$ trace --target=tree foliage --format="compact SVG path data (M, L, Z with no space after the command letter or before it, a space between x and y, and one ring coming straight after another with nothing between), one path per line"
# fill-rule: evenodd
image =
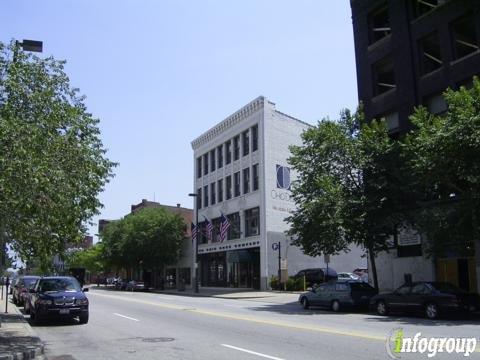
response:
M424 107L419 107L409 119L416 128L408 134L404 146L404 153L409 170L414 176L415 181L410 185L421 196L417 196L416 226L425 234L429 244L428 250L432 254L443 255L447 252L453 251L464 256L473 254L473 240L480 237L480 84L479 78L474 78L471 89L463 87L456 91L449 89L443 94L448 106L445 113L437 115L432 114Z
M162 208L146 208L107 225L101 234L102 242L104 246L104 257L108 264L114 267L127 269L150 268L160 268L165 265L174 264L179 258L185 237L186 225L180 215L172 213Z
M303 145L291 147L292 157L288 160L298 174L298 179L293 183L292 194L297 208L287 220L291 225L290 235L294 235L296 239L294 243L310 256L318 256L322 254L337 254L348 250L352 243L368 250L372 261L378 252L387 249L386 239L395 233L395 224L400 221L401 213L398 209L406 205L401 196L402 189L398 177L399 160L399 145L388 136L385 123L374 121L370 124L362 124L362 115L360 111L353 115L346 109L337 122L325 118L316 126L306 130L302 136ZM378 287L375 266L373 261L373 279Z
M103 243L100 242L89 248L85 249L81 249L73 252L67 256L65 261L66 265L70 268L79 267L84 268L92 273L98 273L102 272L106 270L104 259L103 260L104 247Z
M112 175L112 170L115 164L107 159L98 128L99 120L94 118L87 111L83 96L79 95L78 89L72 88L64 69L65 62L48 57L43 59L21 51L13 41L8 47L0 42L0 235L5 238L25 261L35 258L41 262L44 268L50 266L53 254L62 254L66 243L74 243L82 239L86 224L102 205L97 197Z

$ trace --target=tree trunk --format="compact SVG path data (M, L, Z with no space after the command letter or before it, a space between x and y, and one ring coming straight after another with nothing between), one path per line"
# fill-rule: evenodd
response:
M369 258L371 266L373 280L374 284L374 288L378 291L379 291L378 281L376 265L376 261L375 259L376 255L372 248L368 248Z

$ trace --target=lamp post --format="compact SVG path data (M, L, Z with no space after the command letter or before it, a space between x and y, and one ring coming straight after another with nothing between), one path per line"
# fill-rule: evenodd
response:
M197 293L199 292L198 281L198 264L197 260L198 252L198 239L199 235L198 220L198 201L196 201L198 196L198 194L194 193L189 193L188 195L194 198L194 202L195 212L196 213L195 218L196 235L195 242L193 258L194 266L194 276L193 280L194 286L194 292Z

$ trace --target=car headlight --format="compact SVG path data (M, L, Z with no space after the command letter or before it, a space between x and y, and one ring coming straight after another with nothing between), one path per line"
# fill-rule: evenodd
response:
M35 302L38 304L45 305L50 305L52 304L52 300L43 299L39 299Z
M76 304L79 305L88 305L88 299L84 298L86 299L76 299Z

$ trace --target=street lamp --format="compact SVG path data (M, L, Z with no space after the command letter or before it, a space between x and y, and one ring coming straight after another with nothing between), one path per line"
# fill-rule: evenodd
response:
M200 233L198 226L198 201L196 201L198 194L194 193L189 193L188 196L190 196L194 198L194 204L196 216L195 224L196 230L196 235L195 242L193 259L194 263L194 276L193 280L194 284L194 292L197 293L199 292L198 282L197 277L198 279L198 264L197 260L198 248L198 237Z

